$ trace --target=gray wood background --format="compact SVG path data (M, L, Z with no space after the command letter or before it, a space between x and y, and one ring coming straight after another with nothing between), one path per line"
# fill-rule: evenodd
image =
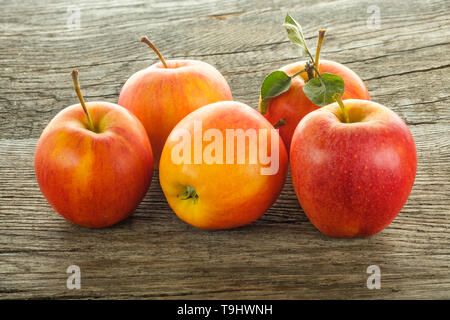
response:
M0 194L0 298L324 298L445 298L450 299L450 166L450 75L450 2L446 0L356 1L345 0L247 1L35 1L0 1ZM391 108L406 120L417 144L418 168L416 182L407 204L394 222L382 232L369 238L346 240L329 239L320 234L308 221L298 203L289 177L279 200L260 220L236 230L209 232L195 229L178 220L165 201L156 176L147 196L131 218L111 228L92 230L70 224L52 210L38 189L33 168L33 154L38 137L49 120L62 108L77 102L69 73L77 67L86 100L103 100L116 103L121 86L131 74L155 62L157 57L137 39L148 34L167 58L190 58L203 60L216 66L229 82L235 99L256 107L260 84L266 74L299 58L299 51L288 42L281 24L288 9L302 23L306 37L314 48L318 28L328 28L322 56L345 64L357 72L366 83L374 100ZM368 290L366 267L376 264L381 268L381 290ZM68 290L66 268L74 264L81 268L81 290ZM70 5L80 10L80 27L76 25ZM374 28L372 13L379 8L379 28Z

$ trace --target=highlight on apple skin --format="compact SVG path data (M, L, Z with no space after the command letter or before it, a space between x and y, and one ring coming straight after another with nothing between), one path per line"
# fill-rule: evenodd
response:
M290 161L293 184L299 201L309 220L324 234L331 237L348 238L370 236L383 230L398 214L406 202L414 182L417 164L417 158L414 140L405 122L393 111L375 102L353 99L342 101L348 115L349 124L345 122L341 108L337 102L310 113L301 120L294 133L291 146Z

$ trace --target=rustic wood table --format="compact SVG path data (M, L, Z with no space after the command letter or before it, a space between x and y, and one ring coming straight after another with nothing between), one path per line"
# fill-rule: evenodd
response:
M199 299L222 298L365 298L450 298L450 106L450 2L446 0L356 1L347 0L257 1L168 1L4 1L0 2L0 219L0 298L194 298ZM280 198L260 220L235 230L209 232L196 229L180 221L170 209L161 190L156 172L149 192L132 217L110 228L93 230L72 225L54 212L41 194L34 175L33 156L37 140L44 127L59 110L77 102L70 76L71 68L78 68L86 101L101 100L116 102L122 85L131 74L157 61L157 57L137 39L147 34L168 58L190 58L203 60L217 67L229 82L235 99L256 107L261 83L267 73L299 59L299 50L289 43L281 25L287 10L302 23L307 39L314 48L318 28L328 28L322 56L343 63L357 72L366 83L374 100L391 108L406 121L415 139L418 152L418 169L414 188L406 205L392 224L382 232L369 238L343 240L326 238L309 222L299 205L289 176ZM81 269L81 290L68 290L66 268L75 264ZM378 265L381 271L381 289L368 290L366 283L369 265Z

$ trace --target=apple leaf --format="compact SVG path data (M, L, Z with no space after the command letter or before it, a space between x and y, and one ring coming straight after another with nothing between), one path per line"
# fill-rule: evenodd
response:
M333 95L338 94L342 95L344 91L344 80L339 76L335 74L326 73L322 73L319 78L314 78L308 81L303 88L305 94L311 102L318 106L324 106L334 102Z
M302 29L299 23L287 13L284 24L282 25L285 27L289 39L292 43L297 45L301 47L304 53L310 56L311 56L310 52L309 51L303 34Z
M268 104L271 98L275 97L283 93L289 89L291 84L291 78L284 72L279 70L273 72L266 77L263 82L261 88L261 107L260 109L262 114L266 114Z

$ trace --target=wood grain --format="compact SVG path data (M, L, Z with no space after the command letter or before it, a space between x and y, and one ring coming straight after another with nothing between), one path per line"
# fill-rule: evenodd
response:
M351 299L450 298L450 110L448 103L450 96L450 14L450 3L446 1L358 1L342 0L314 1L132 1L31 1L0 1L0 217L0 298L198 298L316 298ZM308 40L314 45L317 29L325 27L328 31L321 56L344 63L357 72L366 83L374 100L391 108L407 122L416 141L419 161L416 182L408 202L396 220L380 234L364 239L340 240L325 238L311 225L299 206L289 176L279 200L261 219L245 227L228 231L208 232L195 229L178 220L167 204L161 191L156 173L148 194L131 218L113 227L100 230L89 230L68 223L51 209L39 191L33 171L33 153L39 135L51 118L61 109L76 102L69 73L74 66L78 68L86 100L104 100L116 103L121 86L130 75L156 61L156 57L138 41L139 36L148 34L167 58L191 58L203 60L216 66L229 81L235 99L256 107L260 82L268 72L298 59L299 51L287 41L281 22L288 9L301 22ZM82 274L82 290L68 290L66 268L73 264L80 266ZM381 290L368 290L366 268L374 264L379 265L382 273ZM67 6L75 4L81 9L81 29L69 29ZM367 8L372 5L380 7L380 29L369 29Z

